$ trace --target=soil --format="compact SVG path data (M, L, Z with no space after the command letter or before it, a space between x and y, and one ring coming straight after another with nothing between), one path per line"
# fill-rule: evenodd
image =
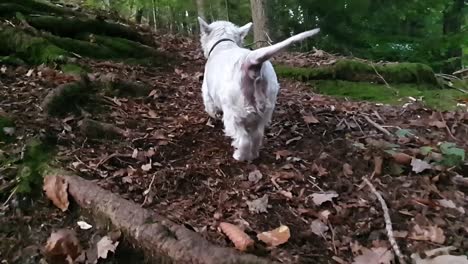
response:
M398 231L397 242L406 256L448 244L457 247L453 254L468 254L468 217L456 209L443 207L436 202L441 199L451 200L460 208L468 211L467 188L456 184L451 179L456 175L468 176L467 164L446 168L440 166L418 173L413 172L410 165L395 174L390 168L395 166L382 144L399 144L393 151L416 155L415 151L424 146L436 147L442 141L455 142L459 148L468 150L468 113L464 111L439 113L425 108L417 102L401 107L340 100L312 93L309 84L284 79L280 79L281 89L272 125L266 132L266 140L259 159L250 164L234 161L229 139L223 136L222 122L210 119L204 111L200 93L204 61L196 40L166 35L155 37L160 49L180 59L175 65L161 68L150 68L113 62L81 59L77 62L91 68L93 73L114 73L133 82L142 81L154 89L147 97L108 97L98 93L97 103L100 107L83 110L81 116L69 116L59 119L39 115L41 102L50 89L75 78L48 67L31 68L33 74L28 74L29 68L6 66L1 76L0 107L16 118L18 146L27 138L43 133L56 136L58 151L55 162L110 190L153 210L199 233L213 243L229 247L234 245L217 229L220 222L239 224L253 239L260 233L286 224L292 232L288 242L275 248L269 248L258 240L252 253L285 263L333 263L332 256L350 263L360 253L359 249L383 246L389 248L381 206L375 196L363 183L363 177L369 177L388 204L394 231ZM41 247L53 229L67 227L75 229L84 243L90 243L94 231L79 230L74 223L82 216L78 213L62 213L43 198L37 198L32 209L22 211L14 198L3 210L0 224L10 230L0 235L0 258L9 263L15 263L15 256L25 255L28 247ZM113 124L127 131L128 138L115 140L86 138L80 131L80 121L84 117ZM442 242L429 241L427 237L418 240L410 238L415 225L441 228L444 238ZM400 138L387 136L366 120L365 115L393 134L400 129L410 130L415 135ZM266 196L268 200L267 212L259 213L250 212L247 202ZM335 191L338 197L319 205L314 202L313 194ZM374 157L384 157L383 175L374 175ZM321 234L315 234L311 226L319 218L329 229ZM255 170L260 170L261 180L249 176ZM105 263L118 263L119 257ZM15 229L15 225L27 227Z

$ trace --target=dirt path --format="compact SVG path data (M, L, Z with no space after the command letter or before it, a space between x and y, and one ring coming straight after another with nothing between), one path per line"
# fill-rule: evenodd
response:
M37 118L37 105L46 92L64 78L25 77L25 71L12 70L9 78L2 78L3 85L8 89L8 99L0 103L11 104L10 112L19 115L19 133L36 132L45 126L48 133L58 135L59 151L57 161L87 178L95 179L99 185L151 209L199 233L217 244L232 247L231 242L216 229L221 221L233 223L243 227L253 238L258 233L276 228L282 224L290 227L291 237L287 244L269 250L259 242L252 253L288 263L329 263L334 256L350 262L362 251L362 247L389 247L386 236L384 220L380 205L368 188L363 185L362 178L374 174L375 159L383 158L383 174L373 176L372 181L387 201L394 230L399 231L397 241L405 254L445 245L453 245L458 248L456 253L468 253L468 217L458 209L443 208L438 200L452 201L461 209L467 210L467 189L454 184L451 179L457 174L467 176L467 165L449 170L435 167L416 174L409 166L397 166L391 157L392 153L404 153L421 158L419 147L430 146L436 149L439 142L450 141L467 150L468 113L442 113L443 121L440 115L415 104L402 108L378 105L362 102L349 102L313 94L305 83L280 80L282 88L272 126L266 133L266 142L259 159L252 164L240 163L233 160L230 142L223 134L221 122L209 121L203 110L200 91L204 61L192 41L175 39L167 42L166 51L176 52L185 60L173 69L158 69L89 61L85 63L96 72L112 72L133 81L141 80L151 85L154 91L146 98L120 98L100 97L100 103L104 110L89 114L93 119L114 124L130 133L124 140L102 140L87 138L80 133L79 124L80 118L70 117L45 121ZM436 232L436 242L421 234L417 241L413 232L415 226ZM397 130L404 134L398 138L386 136L368 121L365 116L383 126L394 135ZM267 203L259 204L261 213L252 212L248 202L268 196ZM323 193L331 200L321 204L313 197ZM450 136L444 126L437 126L436 121L445 123L452 131Z

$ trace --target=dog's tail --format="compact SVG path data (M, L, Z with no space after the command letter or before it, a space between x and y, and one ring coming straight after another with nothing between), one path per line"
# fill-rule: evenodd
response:
M297 42L299 42L305 39L313 36L320 32L320 28L317 28L312 30L301 33L293 36L283 41L273 45L266 47L260 48L251 52L247 57L245 62L250 66L259 65L266 61L285 48Z
M263 63L285 48L295 43L316 35L321 29L316 29L304 32L291 37L283 41L273 45L255 50L249 53L242 64L242 69L243 73L242 78L242 92L247 102L248 112L252 112L259 113L263 112L267 100L266 93L268 83L262 77L260 73Z

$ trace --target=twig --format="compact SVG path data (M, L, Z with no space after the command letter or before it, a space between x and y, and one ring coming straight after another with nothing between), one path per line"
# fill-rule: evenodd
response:
M385 201L381 195L376 189L372 183L366 178L362 179L369 187L374 195L376 196L380 203L383 211L386 228L388 238L393 250L397 256L399 260L400 264L406 264L405 258L401 252L399 247L397 243L396 242L393 232L391 219L390 217L388 208Z
M380 73L378 72L373 63L370 64L371 66L374 70L377 75L384 83L388 89L392 90L395 94L395 95L399 95L399 94L398 90L390 86L388 83Z
M150 193L155 179L156 173L154 173L151 181L149 186L147 190L145 190L143 194L145 197L144 202L143 200L142 206L145 205L148 198L148 194Z
M374 126L374 127L388 136L391 136L392 135L389 131L378 124L369 118L368 116L364 115L363 116L367 121L369 123Z
M365 135L365 134L360 125L356 119L354 115L352 117L354 121L363 135Z
M18 186L16 186L11 193L7 199L3 204L2 207L4 208L12 198L16 192L18 188Z
M442 113L440 111L439 114L440 116L442 121L445 125L446 130L450 137L456 141L457 141L459 140L455 137L454 136L451 132L444 118Z

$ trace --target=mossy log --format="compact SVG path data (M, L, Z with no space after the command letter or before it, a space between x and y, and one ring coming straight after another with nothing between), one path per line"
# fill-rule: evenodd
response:
M83 209L90 212L100 221L105 220L123 232L125 238L137 248L142 249L150 263L182 263L227 264L252 264L275 263L249 254L243 254L232 249L215 246L196 233L176 224L153 211L147 210L136 204L126 200L98 186L94 183L65 171L57 170L49 175L56 175L65 179L68 184L68 191L78 205Z
M287 77L297 79L302 81L315 80L332 80L361 81L380 83L384 83L384 79L388 83L410 83L438 85L433 71L430 67L424 64L416 63L396 63L376 64L372 65L362 61L343 59L330 66L311 68L303 68L284 66L275 66L278 76L283 77Z
M83 78L78 81L61 85L54 89L50 91L44 99L41 106L46 114L50 116L56 116L60 117L65 115L69 113L79 113L79 107L89 101L89 100L93 93L93 88L87 78Z
M125 130L119 128L112 124L106 123L101 122L89 119L85 119L81 121L80 128L82 134L89 138L96 139L111 139L122 138L126 136L127 134Z
M121 97L125 96L134 97L146 96L150 93L152 89L148 86L142 83L131 82L118 77L115 73L108 73L97 78L97 83L98 81L100 87L102 87L106 94L110 96L117 96Z
M39 16L37 17L27 17L26 19L30 25L38 29L44 30L58 36L74 38L85 32L113 37L118 37L146 44L152 44L151 42L132 29L128 27L119 24L107 22L99 19L88 19L72 17Z
M41 14L72 15L77 15L77 13L71 10L59 7L53 5L38 1L28 0L20 0L22 1L14 0L0 0L0 17L14 17L18 11L19 12L26 15L31 14Z
M15 54L15 56L27 62L35 64L47 63L51 62L64 61L69 54L68 52L51 43L42 37L33 36L19 29L4 26L0 26L0 45L1 47L0 54L8 55Z

